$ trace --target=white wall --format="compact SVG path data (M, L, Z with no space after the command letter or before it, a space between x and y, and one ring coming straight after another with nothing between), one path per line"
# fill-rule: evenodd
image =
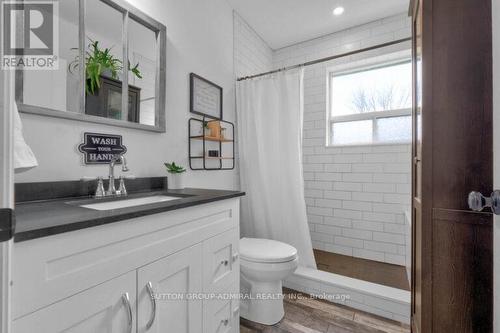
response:
M326 147L327 68L358 62L363 63L366 59L376 56L382 59L389 53L410 50L410 42L403 44L344 58L330 62L312 66L305 68L304 96L305 102L303 150L304 154L304 173L309 223L314 248L347 255L402 265L406 263L406 230L404 214L410 203L410 185L411 177L410 144L392 145L374 145L343 147ZM411 36L411 22L405 13L274 51L274 68L279 68L375 45Z
M500 188L500 0L492 0L493 30L493 95L494 109L493 113L494 131L494 189ZM494 215L494 296L494 332L500 333L500 218Z
M234 121L233 22L232 10L225 0L202 1L188 0L181 1L175 0L129 0L132 4L167 26L167 65L166 110L167 133L159 134L136 130L23 114L26 139L38 158L40 166L28 172L17 175L16 182L25 182L67 180L75 180L85 176L107 176L107 168L103 166L83 166L81 154L77 152L77 145L82 142L83 132L90 131L122 135L124 142L128 149L126 156L129 162L130 173L140 177L166 175L163 163L167 161L175 161L183 165L188 166L187 120L192 116L189 112L189 73L194 72L211 80L224 88L224 119ZM188 186L234 189L237 170L233 171L189 171L186 180Z

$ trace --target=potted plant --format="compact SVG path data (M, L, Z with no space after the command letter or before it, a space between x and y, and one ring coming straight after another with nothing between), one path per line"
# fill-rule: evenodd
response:
M104 96L100 96L100 89L105 79L107 84L110 78L115 82L115 85L121 86L121 81L119 81L118 73L123 70L123 62L111 53L111 48L101 48L98 41L94 41L89 38L89 43L85 58L85 88L87 103L91 108L90 112L97 112L96 116L103 112L95 109L104 109ZM139 63L132 67L128 62L128 70L137 78L142 79L142 75L139 69ZM78 55L69 65L68 69L70 73L74 73L77 69L80 63ZM129 85L129 93L137 93L138 88Z
M178 165L174 162L170 163L165 163L165 165L167 169L167 171L170 175L168 181L168 188L171 189L182 189L185 187L184 184L184 174L187 170L185 168L179 165Z

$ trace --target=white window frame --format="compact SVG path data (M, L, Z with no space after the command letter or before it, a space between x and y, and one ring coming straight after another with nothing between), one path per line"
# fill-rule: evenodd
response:
M411 116L412 108L390 110L370 112L360 113L338 116L332 116L331 108L332 102L331 103L332 96L331 89L332 81L335 76L343 75L378 68L382 66L389 66L407 62L411 62L411 58L405 57L402 58L376 62L370 65L358 66L353 66L347 69L340 70L337 68L331 68L327 69L327 110L326 147L358 146L379 145L386 145L409 144L412 140L388 141L376 141L378 134L377 119L388 118L404 116ZM332 140L332 131L334 123L339 123L355 121L360 121L363 120L372 120L372 142L367 142L335 144Z

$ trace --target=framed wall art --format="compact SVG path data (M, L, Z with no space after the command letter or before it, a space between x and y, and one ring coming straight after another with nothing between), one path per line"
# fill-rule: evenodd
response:
M190 112L196 114L209 118L214 119L222 120L223 114L223 88L208 80L193 73L190 73Z

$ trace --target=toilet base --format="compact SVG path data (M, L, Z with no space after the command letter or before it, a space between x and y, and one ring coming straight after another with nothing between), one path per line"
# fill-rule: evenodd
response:
M241 300L240 312L240 316L245 319L265 325L274 325L283 319L284 315L284 311L282 289L282 281L264 282L255 282L249 283L246 279L242 278L241 284L242 288L242 292L245 298Z

